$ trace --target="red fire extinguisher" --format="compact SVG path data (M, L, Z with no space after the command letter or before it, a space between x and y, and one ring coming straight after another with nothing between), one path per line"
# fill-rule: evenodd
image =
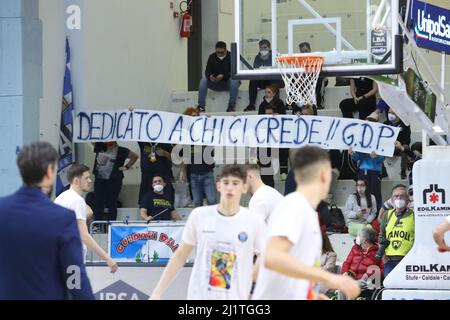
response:
M189 38L191 34L192 18L188 11L184 11L186 12L182 13L181 20L180 37L183 38Z

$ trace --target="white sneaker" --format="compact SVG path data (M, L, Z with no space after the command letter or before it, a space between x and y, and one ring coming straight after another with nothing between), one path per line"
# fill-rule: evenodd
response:
M378 122L379 120L379 113L375 111L371 113L366 119L366 120L374 122Z

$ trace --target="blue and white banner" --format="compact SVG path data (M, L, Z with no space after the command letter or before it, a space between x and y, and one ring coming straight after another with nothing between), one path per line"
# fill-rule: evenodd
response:
M120 262L157 263L167 263L170 258L180 245L184 224L176 223L165 223L135 224L131 223L129 224L113 224L110 226L109 239L109 254L111 258Z
M59 148L59 156L57 178L55 191L57 196L64 191L69 184L67 177L67 172L73 161L73 149L74 151L72 134L73 128L73 114L74 110L72 89L71 76L71 61L69 41L66 37L66 65L65 69L63 93L61 114Z
M181 145L204 145L234 147L260 147L283 148L297 148L306 145L316 145L326 149L333 149L344 150L352 148L356 151L367 153L375 152L379 155L392 156L394 151L394 145L400 129L378 123L352 119L312 116L278 115L220 116L206 116L192 117L174 113L145 110L123 111L92 111L78 112L75 119L74 130L74 142L125 141L139 141L156 142Z
M436 51L450 53L450 10L442 8L419 1L414 0L411 9L411 27L414 31L415 39L418 46L430 49Z

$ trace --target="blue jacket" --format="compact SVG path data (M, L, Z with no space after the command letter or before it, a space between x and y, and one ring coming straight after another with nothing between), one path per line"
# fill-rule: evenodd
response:
M367 170L368 171L376 171L381 173L382 171L382 164L385 158L384 156L378 156L374 159L371 158L370 154L367 154L356 152L355 153L352 157L352 160L357 161L359 161L359 169L363 171Z
M33 187L22 187L14 194L0 199L0 300L33 300L94 299L90 283L87 276L82 255L82 247L76 220L74 212L54 204L40 189ZM66 283L76 285L77 274L79 281L79 288L68 288Z

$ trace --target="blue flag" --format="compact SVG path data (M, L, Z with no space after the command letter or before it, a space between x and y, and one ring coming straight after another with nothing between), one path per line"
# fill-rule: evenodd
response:
M73 115L74 111L71 79L70 50L68 39L66 37L66 63L64 79L64 83L62 103L60 128L59 151L59 156L56 189L56 196L66 190L69 184L67 177L67 172L73 161L73 152L74 148L73 143Z

